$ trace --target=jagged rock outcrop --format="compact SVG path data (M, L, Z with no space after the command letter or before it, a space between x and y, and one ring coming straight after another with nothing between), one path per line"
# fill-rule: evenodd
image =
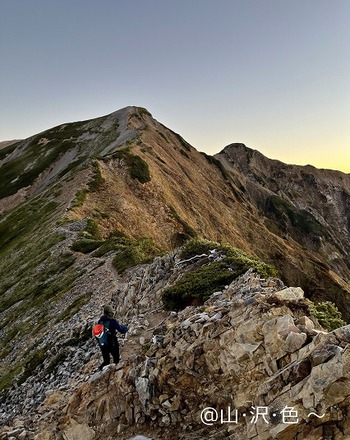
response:
M223 291L213 295L202 309L191 307L177 315L173 314L164 324L166 328L165 335L150 347L143 362L131 364L121 369L96 375L90 383L82 387L69 404L61 429L68 431L78 418L89 420L89 429L98 422L121 434L131 424L147 431L161 426L154 438L223 438L225 432L229 433L231 439L282 439L299 437L304 439L341 438L350 434L348 415L350 399L350 326L328 333L316 329L312 321L306 315L301 289L284 288L278 280L262 281L248 273ZM219 415L218 420L209 418L207 428L201 421L201 411L207 407L215 408ZM256 423L251 423L253 417L250 413L254 407L268 408L267 423L260 417ZM220 409L225 412L224 418L226 422L228 406L239 413L236 425L235 414L231 414L232 423L221 423ZM294 419L283 419L280 413L286 407L296 410L298 422ZM107 388L112 400L100 395ZM117 425L113 423L114 416L120 421ZM127 396L122 407L122 396ZM105 411L107 403L109 411Z
M136 270L132 285L120 285L114 299L120 313L127 308L125 299L135 294L139 307L130 318L132 338L126 341L122 353L122 362L116 367L112 365L101 372L92 373L89 362L85 367L85 380L71 380L70 387L45 392L43 402L22 421L22 427L5 429L4 438L33 438L37 440L68 440L114 438L127 439L141 433L153 439L200 439L204 438L259 439L319 439L324 438L343 439L350 434L348 414L350 399L350 325L327 334L309 315L301 288L286 288L279 279L264 280L249 270L225 289L214 293L202 307L188 307L181 312L158 316L158 322L150 324L151 305L159 304L162 288L179 276L178 260L173 256ZM255 424L251 422L258 407L260 414ZM86 345L76 351L82 353L88 354ZM207 407L213 408L212 413L202 411ZM227 407L231 407L231 416L227 414ZM67 361L66 371L70 371Z

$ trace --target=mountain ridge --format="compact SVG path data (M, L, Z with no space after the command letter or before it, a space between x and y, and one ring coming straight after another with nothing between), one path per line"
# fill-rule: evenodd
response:
M311 164L302 164L304 165L283 162L281 159L271 158L267 156L257 149L249 147L244 143L240 142L234 142L227 145L218 152L213 155L217 156L225 153L225 149L227 151L233 148L235 149L242 148L249 152L248 156L258 155L258 156L266 158L267 160L280 165L289 167L306 168L311 168L323 172L328 172L332 173L333 172L348 175L350 174L343 171L342 170L326 168L319 167Z
M53 185L70 190L57 189L63 210L67 210L66 220L74 220L89 217L98 221L103 238L117 229L136 238L146 235L151 237L166 251L179 244L185 237L197 234L215 241L226 240L233 245L277 265L287 283L301 285L307 291L314 290L320 277L338 285L334 278L341 276L346 284L350 278L347 254L349 250L349 209L350 178L342 174L343 181L336 184L342 190L333 201L333 188L327 188L328 194L318 194L313 173L300 176L300 168L279 163L276 170L271 161L260 154L254 154L244 146L257 164L255 168L248 163L247 154L240 155L237 167L228 155L229 147L214 157L199 153L180 136L156 121L146 109L130 106L100 118L56 126L26 140L7 146L9 153L1 155L0 167L4 170L0 204L0 211L5 212ZM310 287L298 273L302 270L299 260L305 260L305 265L311 265L318 274ZM143 184L124 172L139 172L138 167L147 167L151 177ZM89 191L89 180L94 177L99 180L97 191ZM344 298L336 301L347 317ZM289 168L294 174L283 180L281 175ZM323 291L327 298L334 301L338 295ZM13 179L14 173L26 170L20 179ZM333 274L322 268L321 261L325 261ZM322 199L315 208L313 199L315 195ZM326 217L334 219L335 226L327 224ZM79 207L76 202L77 195L84 199ZM290 186L286 189L277 185L282 181ZM294 194L294 187L301 184L306 184ZM317 175L329 175L316 170ZM283 267L280 262L282 254L284 261ZM327 197L331 197L329 208Z
M83 346L96 359L89 331L95 315L105 302L112 302L117 308L118 316L132 321L133 349L141 349L136 336L145 337L141 323L144 306L155 328L170 313L163 310L159 299L162 291L199 269L201 264L173 266L176 250L190 240L202 238L211 240L214 252L219 247L233 246L243 251L230 251L243 262L261 260L276 267L285 286L301 286L308 298L317 301L332 300L343 313L343 318L349 321L348 301L350 292L348 254L350 225L346 223L349 199L347 176L333 189L331 180L326 182L317 174L301 174L299 168L290 168L295 174L291 177L283 167L284 176L267 158L250 162L228 150L213 156L198 152L179 135L154 119L146 109L130 106L100 118L57 126L0 149L0 163L3 179L0 189L0 311L2 319L0 334L4 347L0 353L1 388L15 396L18 389L29 389L41 374L52 374L59 387L55 364L64 377L64 358L73 362L72 375L82 381L94 369L90 361L83 372L72 356L79 347L79 362L84 362ZM28 396L26 410L34 411L43 400L37 401ZM197 312L204 299L192 299L187 302ZM218 261L216 265L227 276L233 269ZM23 409L18 401L10 410L19 415ZM300 303L303 310L308 308L306 303ZM304 345L304 336L297 336ZM159 290L152 290L155 283Z
M308 215L309 219L305 219L305 225L309 233L315 232L311 228L318 230L320 236L326 227L332 235L332 239L341 248L345 257L350 252L349 243L349 231L350 219L349 214L350 200L349 196L350 190L350 180L348 175L341 172L321 170L307 166L300 166L288 165L268 159L259 153L248 149L241 145L231 145L215 157L221 159L226 166L234 172L236 170L245 176L245 183L253 201L263 215L268 215L268 209L265 205L269 202L275 211L276 217L286 213L278 212L277 202L284 206L287 216L291 217L288 211L292 205ZM267 193L282 198L272 202ZM289 233L288 222L280 218L285 223L284 228ZM297 218L290 218L291 222L297 223ZM333 253L328 250L329 255Z

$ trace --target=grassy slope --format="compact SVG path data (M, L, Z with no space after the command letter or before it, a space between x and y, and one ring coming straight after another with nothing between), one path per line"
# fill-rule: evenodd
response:
M55 225L64 217L66 207L74 187L72 181L84 164L89 156L96 154L118 136L116 123L107 133L100 126L104 118L91 121L67 124L48 130L25 141L17 142L1 149L0 158L3 162L1 168L0 199L15 193L21 188L40 181L41 173L45 173L48 168L52 169L68 150L75 148L77 152L76 158L49 183L47 189L34 194L24 202L0 217L0 311L1 317L0 334L3 348L0 352L0 389L8 387L16 375L34 367L40 357L33 359L33 349L45 340L46 325L54 316L59 319L53 312L55 305L73 286L76 279L83 274L75 265L77 255L61 242L66 238ZM96 185L96 166L92 165L92 179L84 191L93 190ZM95 139L88 141L78 139L86 132ZM62 319L67 317L70 312L70 308L62 311ZM79 182L79 177L77 186L84 188L84 180ZM83 301L77 300L81 306Z
M52 250L64 238L52 228L60 210L58 204L46 193L31 200L15 209L0 222L0 279L0 310L2 317L0 330L4 348L0 354L0 358L4 359L9 353L12 366L10 374L4 374L7 370L5 362L0 371L2 377L1 387L8 385L14 375L20 371L21 367L26 361L25 353L31 340L31 334L35 335L44 334L43 329L46 323L49 301L61 294L68 288L77 272L71 267L75 260L72 254L52 254ZM12 347L16 347L16 353L11 353Z

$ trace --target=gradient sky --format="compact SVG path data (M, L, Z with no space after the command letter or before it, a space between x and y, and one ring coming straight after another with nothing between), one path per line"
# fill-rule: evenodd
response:
M64 122L87 119L107 114L128 105L144 106L161 122L180 134L198 150L213 154L233 142L242 142L270 157L289 163L314 165L318 167L338 169L350 173L350 0L99 0L0 0L0 140L23 138Z

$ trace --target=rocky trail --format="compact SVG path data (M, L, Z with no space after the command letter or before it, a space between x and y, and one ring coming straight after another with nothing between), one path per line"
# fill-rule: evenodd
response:
M2 398L0 416L2 424L21 427L26 426L32 427L45 421L57 418L57 413L63 411L72 394L83 384L88 382L95 374L101 374L98 368L102 359L98 344L92 337L92 326L101 317L104 304L111 304L116 312L115 317L123 324L127 325L130 331L125 335L118 335L121 358L118 368L133 361L147 350L143 347L150 344L155 331L170 313L164 311L158 293L150 301L149 292L158 283L163 288L164 265L173 265L173 257L159 258L151 265L140 267L123 277L119 276L111 263L111 256L102 259L82 254L76 263L77 267L84 269L84 275L78 279L71 294L87 290L93 292L90 298L69 321L56 324L45 340L40 345L53 347L45 355L44 360L31 376L23 383L12 388L6 396ZM58 256L61 250L69 247L76 240L79 233L87 224L83 221L59 227L58 232L65 234L65 241L60 243L55 250ZM27 437L23 437L24 430L17 428L10 436L5 428L2 438L33 438L33 430L25 430ZM60 308L68 307L69 303L61 302ZM44 410L48 406L50 411Z
M178 313L162 311L160 300L160 291L179 276L180 266L176 254L158 258L150 265L139 266L128 273L128 279L119 279L110 291L104 288L103 281L114 273L108 264L99 267L94 280L102 292L83 307L76 321L84 317L87 323L95 318L95 311L102 303L111 302L122 322L130 326L126 338L120 338L122 359L118 366L110 365L101 372L97 370L100 358L99 349L91 338L68 352L66 359L48 376L46 368L40 368L28 381L11 391L2 410L3 420L5 412L9 425L2 429L1 439L65 440L130 439L137 435L144 435L154 440L169 439L189 440L229 438L235 440L244 438L256 440L304 438L318 440L322 438L343 439L350 431L348 420L350 371L350 325L327 334L308 315L303 293L300 288L286 288L279 279L263 280L250 270L222 291L215 292L202 307L189 307ZM253 407L269 407L280 411L287 406L298 412L298 424L286 424L281 421L251 424L240 416L239 423L211 423L207 425L201 422L201 412L206 407L225 408L229 405L243 414ZM322 421L310 413L325 415ZM127 306L134 301L135 307ZM333 435L326 437L328 431Z

